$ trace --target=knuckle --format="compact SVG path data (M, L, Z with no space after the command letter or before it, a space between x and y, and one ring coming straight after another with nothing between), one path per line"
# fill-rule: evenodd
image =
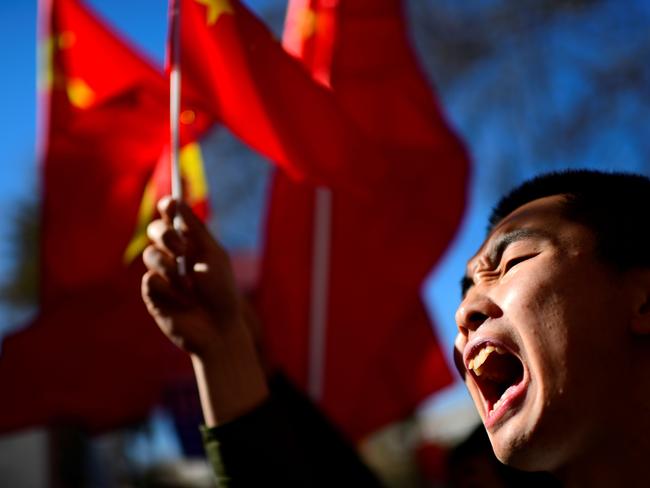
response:
M154 262L154 257L158 252L154 246L150 245L145 248L142 255L143 262L148 269L151 269ZM147 274L146 273L142 280L147 279Z
M157 204L157 208L160 214L164 215L170 212L171 208L172 206L173 208L174 201L172 197L168 195L163 197L159 200Z
M168 256L165 252L153 246L149 246L143 253L143 261L148 270L166 276L170 276L175 272L175 267L172 258Z

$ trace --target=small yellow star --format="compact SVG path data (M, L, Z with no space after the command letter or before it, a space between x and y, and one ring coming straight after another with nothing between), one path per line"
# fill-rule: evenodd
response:
M304 40L306 40L315 35L317 29L318 17L316 11L309 8L305 8L300 12L298 21L299 25L299 30Z
M72 105L82 109L87 109L92 105L95 99L95 93L85 81L80 78L68 79L66 87L68 98Z
M38 73L38 83L40 88L47 90L53 88L55 77L54 58L54 41L52 37L49 37L41 41L38 52L40 69Z
M190 125L194 122L196 118L196 113L192 110L185 110L181 112L180 117L180 122L186 125Z
M55 66L54 59L57 50L62 50L71 48L76 42L76 35L71 31L65 31L57 35L53 35L40 41L39 52L38 51L40 68L38 78L39 89L50 89L54 87L60 88L65 85L65 80L59 69Z
M61 49L67 49L73 47L76 42L76 34L72 31L64 31L58 36L57 41L58 47Z
M226 13L233 14L234 12L228 0L194 0L198 3L207 7L207 13L206 15L207 25L211 26L215 24L221 15Z

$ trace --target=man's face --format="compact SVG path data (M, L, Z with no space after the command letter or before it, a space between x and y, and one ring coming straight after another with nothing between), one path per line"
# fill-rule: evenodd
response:
M456 315L459 332L456 342L456 353L459 367L487 430L495 453L501 461L523 469L554 470L586 450L615 420L620 407L620 373L625 363L626 326L633 308L624 280L596 257L594 236L589 229L562 216L560 195L536 200L515 210L497 225L476 255L469 261L464 286L466 292Z

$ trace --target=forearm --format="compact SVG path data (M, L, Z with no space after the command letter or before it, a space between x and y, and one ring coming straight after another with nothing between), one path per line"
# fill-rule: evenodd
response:
M206 426L212 427L226 423L252 410L263 402L269 395L265 377L250 333L244 324L236 324L225 333L200 356L191 355Z

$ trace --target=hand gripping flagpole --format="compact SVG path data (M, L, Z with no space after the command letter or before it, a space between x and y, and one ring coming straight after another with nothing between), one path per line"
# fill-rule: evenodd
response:
M179 130L181 81L180 60L180 0L170 0L170 14L171 18L170 39L170 147L171 173L171 187L172 197L177 201L183 201L183 191L180 166L179 149ZM177 256L176 260L178 271L181 276L186 275L186 263L185 256ZM182 218L177 213L174 217L173 223L174 229L180 234L182 226Z

